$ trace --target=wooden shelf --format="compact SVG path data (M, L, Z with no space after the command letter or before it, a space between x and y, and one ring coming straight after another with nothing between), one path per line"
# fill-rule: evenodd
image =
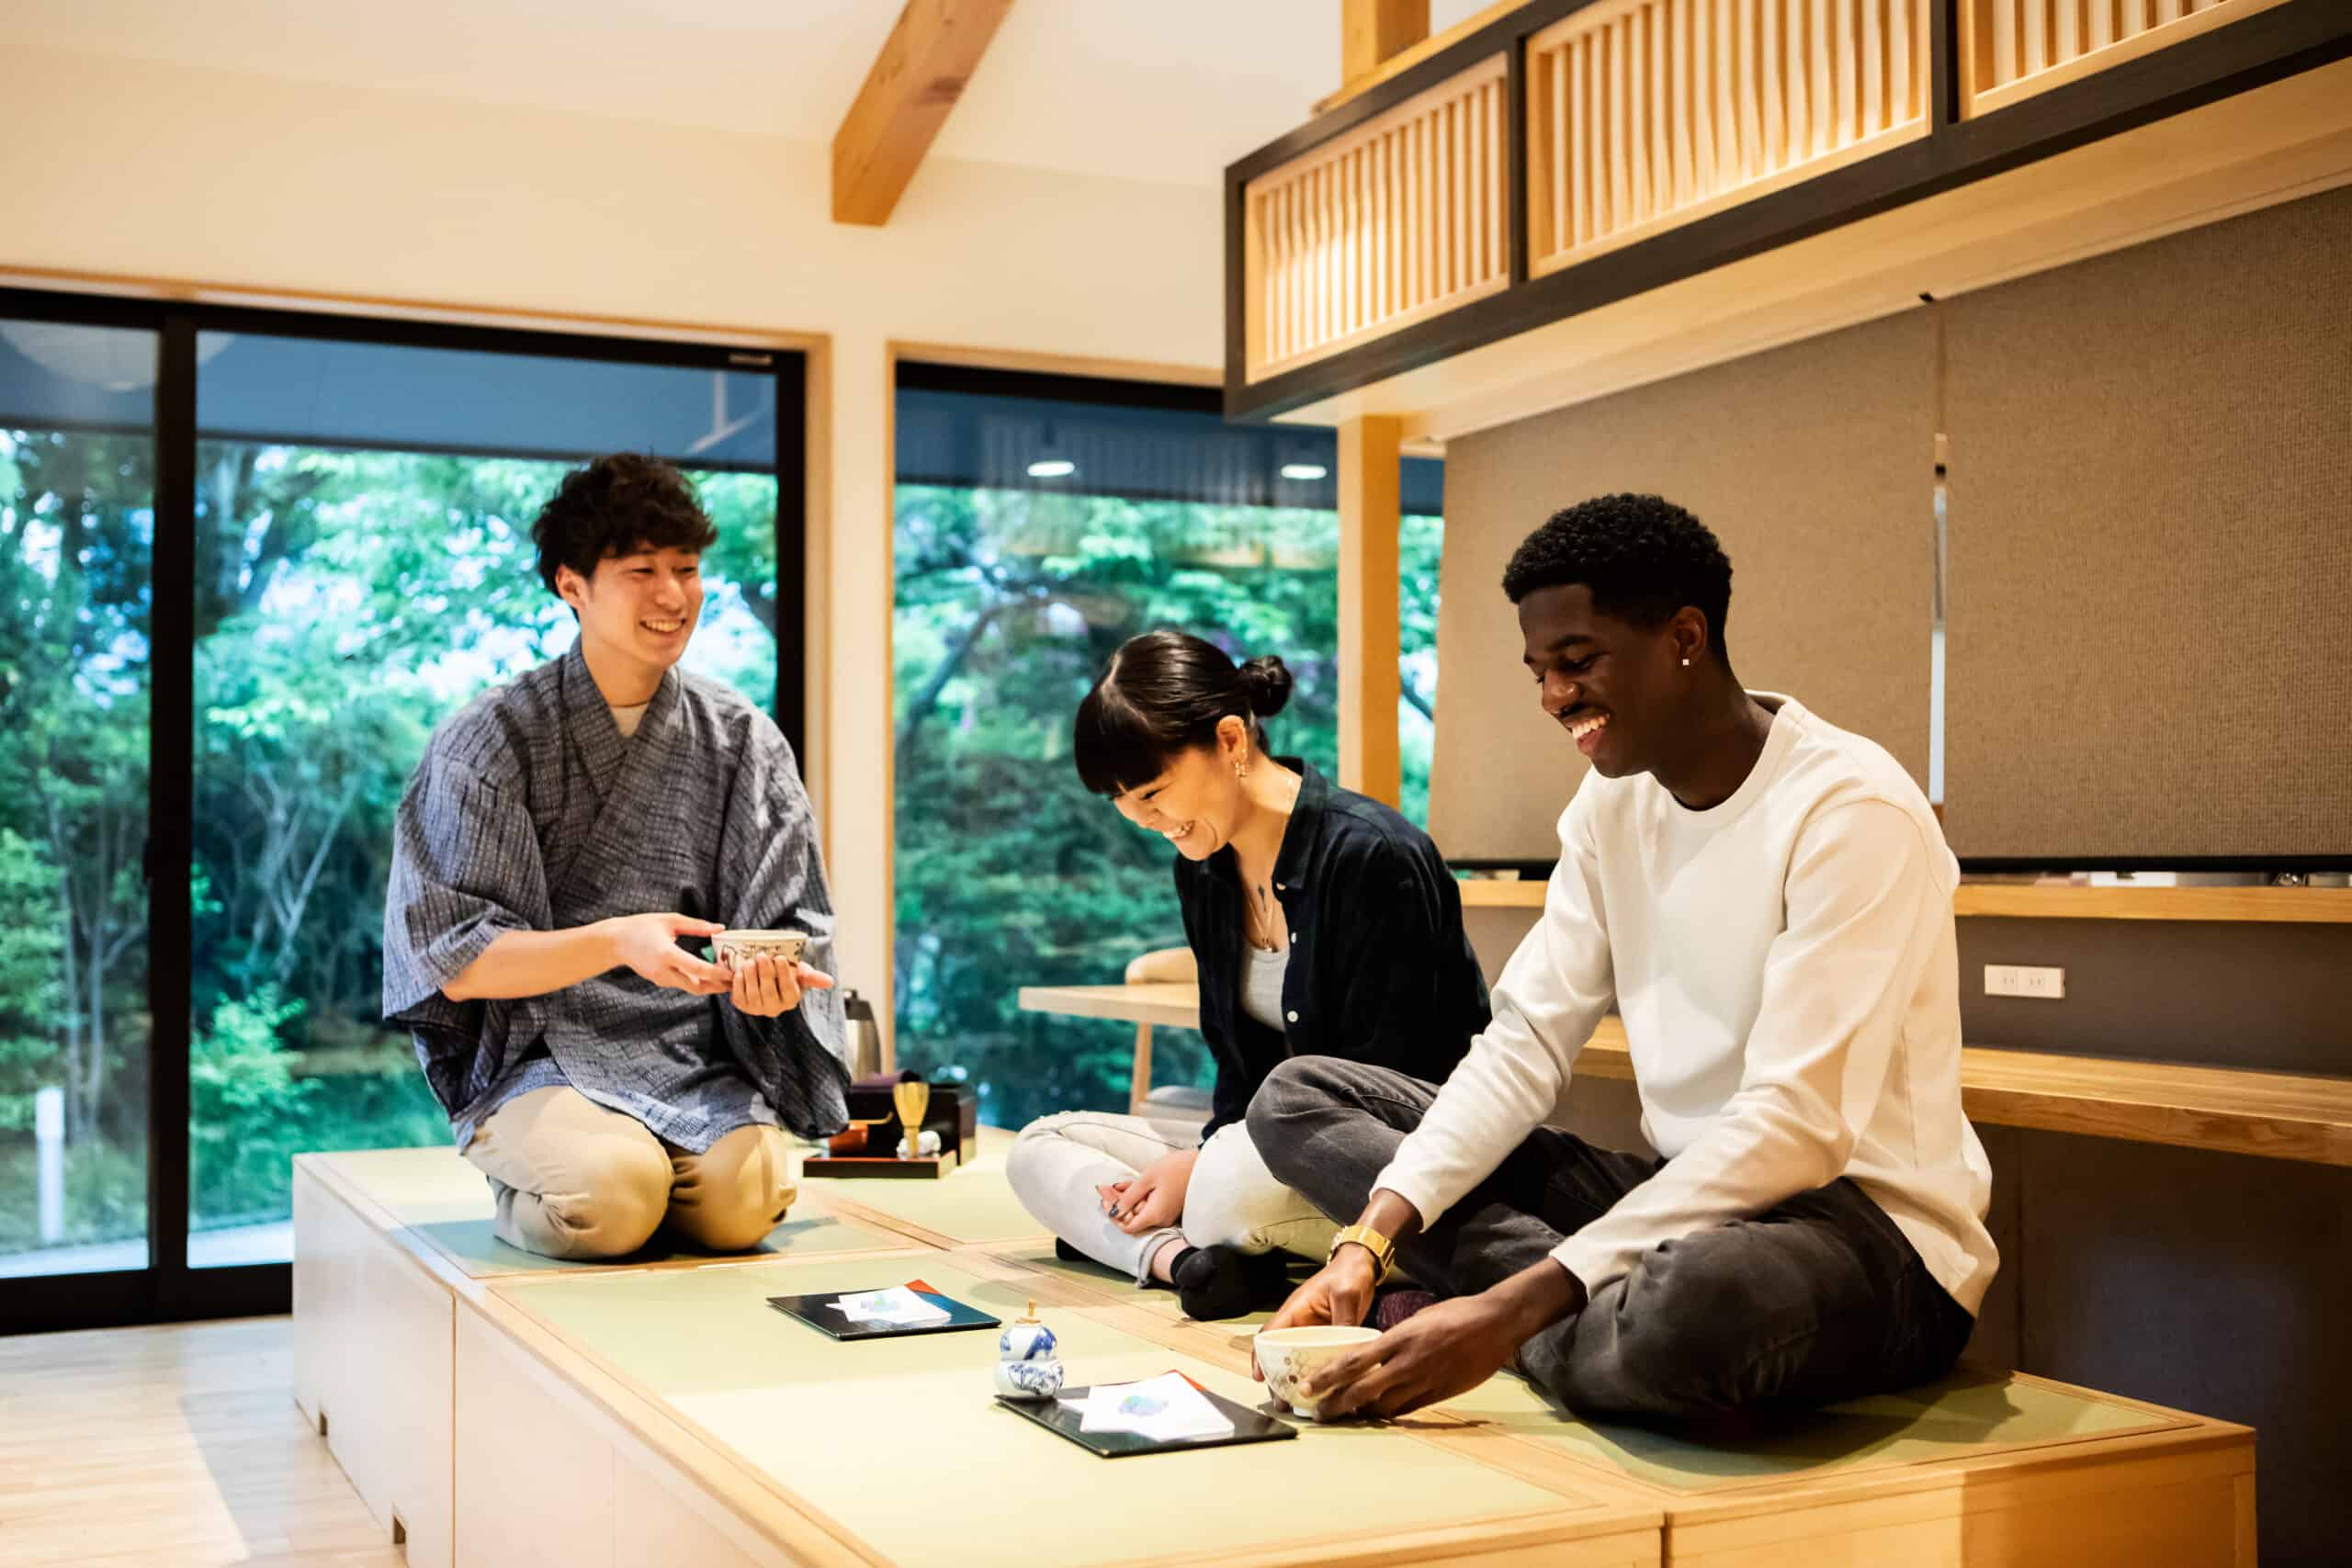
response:
M1963 883L1955 895L1955 915L2034 918L2225 921L2352 923L2352 888L2240 886L2136 887Z
M1963 1104L1975 1122L2352 1168L2352 1080L2222 1068L2167 1065L1971 1046L1962 1052ZM1028 1010L1193 1028L1198 1024L1197 988L1189 983L1127 986L1023 987L1019 1005ZM1597 1077L1631 1081L1633 1071L1622 1021L1613 1015L1602 1020L1579 1061L1577 1069Z
M2098 1136L2338 1166L2352 1166L2352 1079L2109 1059L1973 1046L1963 1048L1962 1074L1964 1110L1977 1122ZM1622 1021L1612 1015L1596 1031L1577 1066L1591 1076L1631 1081L1634 1076Z
M1955 916L2050 919L2139 919L2292 923L2352 923L2352 888L2241 886L2143 887L1964 883L1954 895ZM1460 882L1464 908L1542 908L1546 882L1475 879Z
M1548 883L1543 880L1511 880L1480 878L1460 880L1461 900L1464 908L1542 908Z

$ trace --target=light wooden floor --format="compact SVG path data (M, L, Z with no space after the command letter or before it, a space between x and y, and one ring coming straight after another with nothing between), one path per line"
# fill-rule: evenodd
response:
M307 1427L290 1397L290 1320L274 1317L210 1324L0 1338L0 1561L14 1568L72 1564L204 1568L246 1563L285 1568L394 1568L403 1558L382 1537L320 1438Z

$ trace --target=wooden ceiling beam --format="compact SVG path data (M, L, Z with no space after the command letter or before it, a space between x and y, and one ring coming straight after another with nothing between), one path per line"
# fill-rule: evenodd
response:
M1427 39L1429 32L1429 0L1342 0L1342 88L1373 76L1388 60Z
M834 221L876 226L886 223L980 60L1013 0L909 0L832 141L831 204Z

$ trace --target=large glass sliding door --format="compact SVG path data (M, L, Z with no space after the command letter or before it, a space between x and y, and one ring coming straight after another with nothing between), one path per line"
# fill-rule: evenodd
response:
M379 946L391 814L434 726L486 688L569 648L575 624L537 577L529 525L565 471L603 450L650 451L687 472L721 534L705 564L707 604L685 663L769 703L796 747L800 740L801 367L797 355L220 310L174 310L145 334L151 408L161 342L163 416L138 431L119 405L63 434L9 412L0 358L0 716L38 703L41 724L10 722L0 738L0 878L10 917L0 922L0 1276L55 1259L45 1290L13 1292L0 1277L0 1328L270 1309L286 1299L291 1158L309 1150L440 1144L449 1136L403 1034L381 1024ZM16 1105L41 1071L74 1082L62 1145ZM154 600L154 788L148 774L147 605ZM135 1289L91 1290L96 1269L144 1271ZM61 1205L37 1176L61 1145L65 1169ZM160 529L158 583L151 595L145 541ZM143 961L152 942L157 963L151 1006ZM170 500L153 500L159 453Z
M1269 727L1272 746L1337 775L1339 681L1337 440L1329 429L1227 425L1214 389L999 373L902 362L898 367L894 547L896 1016L899 1062L974 1083L986 1121L1012 1127L1052 1110L1125 1108L1130 1085L1131 1026L1021 1013L1020 986L1112 983L1138 953L1183 942L1166 845L1083 791L1069 758L1073 713L1108 655L1130 636L1160 626L1191 630L1238 657L1280 654L1297 680L1289 705ZM1442 464L1419 457L1404 464L1401 543L1403 807L1425 815L1435 665L1436 580L1442 536ZM1212 1071L1205 1046L1190 1031L1159 1031L1154 1082L1198 1085Z
M0 315L0 1296L26 1277L135 1271L148 1267L148 909L141 863L148 818L155 462L154 402L160 344L157 332Z
M427 1145L447 1139L447 1122L424 1088L406 1034L380 1022L380 932L393 811L434 725L489 686L560 654L574 637L574 618L537 578L529 525L540 506L580 457L608 449L651 450L684 466L721 533L705 566L706 608L684 664L763 696L775 689L778 657L772 612L776 502L774 375L239 332L200 333L196 480L194 872L189 1209L191 1268L288 1258L290 1158L302 1151Z

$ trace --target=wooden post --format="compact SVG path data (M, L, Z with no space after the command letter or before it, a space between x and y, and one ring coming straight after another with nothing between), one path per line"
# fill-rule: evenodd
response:
M1391 58L1426 39L1429 31L1429 0L1343 0L1341 80L1344 87L1370 76Z
M1340 534L1339 568L1340 784L1393 806L1400 803L1401 779L1397 715L1399 697L1399 553L1401 421L1395 416L1375 415L1349 420L1339 426L1339 505Z

